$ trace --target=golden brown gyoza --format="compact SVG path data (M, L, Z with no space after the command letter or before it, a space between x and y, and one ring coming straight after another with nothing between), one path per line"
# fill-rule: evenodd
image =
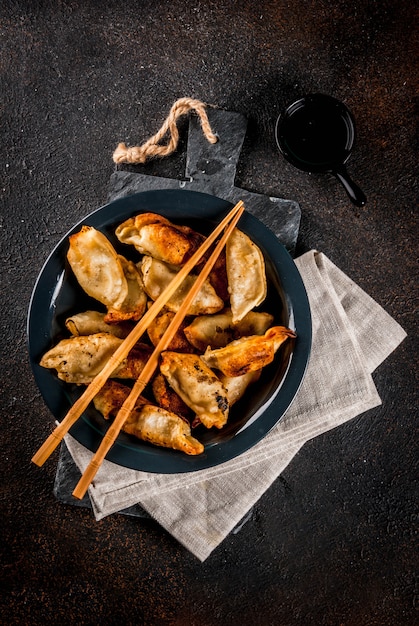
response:
M123 269L127 284L127 295L121 304L117 307L109 306L108 311L104 319L108 323L119 323L123 321L138 321L143 315L147 306L147 295L144 289L141 275L135 264L131 261L129 261L122 256L117 255Z
M71 267L82 289L90 296L102 303L107 307L117 308L121 306L128 294L128 285L119 256L105 235L91 226L83 226L79 232L69 237L70 244L67 257Z
M233 232L226 245L226 265L231 308L234 322L241 320L250 311L262 303L267 295L267 284L264 257L258 246L244 233L236 228Z
M145 290L152 300L156 300L167 287L176 275L178 271L176 268L168 264L145 255L140 266ZM220 311L224 306L224 302L216 293L208 279L207 279L189 308L186 315L192 315L211 314ZM189 274L178 289L166 304L166 308L177 313L186 295L196 280L196 276Z
M82 289L89 295L106 306L108 311L104 320L108 323L116 323L126 320L138 321L142 316L146 308L147 296L143 288L141 276L135 264L118 254L104 234L90 226L83 226L81 231L69 237L70 244L67 256L70 265Z
M171 311L164 311L157 316L150 324L147 329L147 333L150 340L154 346L157 346L160 340L172 321L175 315L175 313ZM180 325L175 335L166 349L181 352L194 352L194 349L187 339L184 333L184 329L188 322L184 320Z
M111 356L121 344L123 340L108 333L98 333L90 336L76 336L62 340L45 354L40 361L41 366L50 369L55 369L59 378L69 383L82 384L88 384L103 368ZM112 374L113 378L137 379L142 371L151 353L151 348L144 344L137 344L129 354L115 370Z
M116 229L116 236L123 243L133 245L137 251L173 265L180 265L186 262L204 240L204 236L185 226L175 225L162 216L152 213L143 213L127 220Z
M263 336L244 337L229 343L226 347L213 350L210 347L201 357L208 367L219 370L226 376L230 377L239 376L249 372L258 370L264 367L273 361L275 353L278 349L288 338L292 339L296 337L296 333L290 329L282 326L274 326L267 331Z
M189 423L178 416L160 407L154 406L144 398L140 396L133 410L129 415L122 428L123 431L140 439L158 446L179 450L189 455L198 455L204 451L204 446L191 435L191 429ZM108 381L94 399L95 408L107 419L111 416L115 416L128 396L131 389L114 381Z
M212 315L204 315L195 317L193 321L184 328L184 333L188 340L194 347L203 352L209 346L214 349L224 347L233 340L246 336L255 335L263 335L272 324L274 319L273 316L267 313L250 311L244 317L236 323L233 322L233 316L230 308L227 308L219 313Z
M78 313L77 313L69 317L65 320L65 326L72 335L89 335L104 332L112 334L120 338L125 338L129 333L132 327L132 326L124 323L118 324L107 324L104 320L105 313L97 311L90 310Z
M176 353L171 351L162 353L160 370L167 380L169 384L182 399L195 413L202 424L208 428L214 427L221 428L227 423L229 408L226 391L221 382L213 372L197 355Z
M95 408L102 414L105 419L110 419L111 417L115 417L121 407L130 394L131 388L125 384L115 380L108 379L101 389L96 395L93 400ZM135 407L140 407L147 403L147 401L144 397L140 395L135 403Z

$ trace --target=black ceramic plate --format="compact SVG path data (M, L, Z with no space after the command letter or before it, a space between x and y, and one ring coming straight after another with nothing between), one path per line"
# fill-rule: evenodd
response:
M276 355L275 362L265 368L259 381L251 387L246 397L231 408L228 426L215 432L199 427L194 434L205 446L204 454L197 456L189 456L177 451L156 447L121 433L107 456L109 460L126 467L150 472L177 473L194 471L217 465L236 457L260 441L281 418L292 402L301 384L308 362L311 344L311 316L305 288L293 260L274 234L252 215L245 211L238 226L253 239L264 253L268 280L268 295L262 309L275 314L275 323L286 325L296 330L297 337L291 354L284 351ZM98 310L98 303L85 296L75 280L66 260L69 235L80 230L82 224L90 225L102 231L121 252L127 256L127 245L122 248L113 233L117 225L137 213L148 211L159 213L178 223L185 223L207 235L232 207L231 203L210 195L184 190L160 190L140 193L111 202L87 216L67 233L52 252L41 271L33 291L28 318L29 353L35 379L46 404L56 419L61 421L81 391L76 387L60 381L53 371L39 367L40 357L66 334L64 321L69 315L91 308ZM87 409L70 431L73 437L92 451L97 450L108 424L92 406ZM132 250L133 260L140 258Z

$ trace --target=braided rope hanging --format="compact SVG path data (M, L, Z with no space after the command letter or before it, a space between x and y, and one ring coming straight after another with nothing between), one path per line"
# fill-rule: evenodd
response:
M179 140L179 132L177 126L177 122L180 117L194 110L200 118L203 133L209 142L214 144L218 141L217 137L212 131L205 108L207 107L203 102L190 98L181 98L173 104L167 118L158 132L148 140L142 146L127 147L125 143L119 143L113 154L113 159L116 164L140 164L145 163L148 158L168 156L176 150ZM160 143L168 132L170 133L168 142L165 144Z

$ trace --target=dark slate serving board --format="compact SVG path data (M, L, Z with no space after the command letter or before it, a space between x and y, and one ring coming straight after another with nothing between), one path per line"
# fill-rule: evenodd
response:
M212 128L219 138L217 144L209 144L202 132L199 119L195 116L191 116L188 134L185 174L184 179L177 179L147 175L137 172L118 170L112 174L110 182L109 201L139 192L158 189L183 189L207 193L235 203L243 199L247 210L269 227L292 255L294 250L300 225L301 211L298 203L292 200L282 199L248 191L235 186L236 171L247 128L247 119L239 113L214 109L208 109L208 117Z

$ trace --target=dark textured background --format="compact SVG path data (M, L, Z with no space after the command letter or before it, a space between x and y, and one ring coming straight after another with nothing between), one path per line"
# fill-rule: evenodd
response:
M3 0L0 4L1 198L2 416L1 551L1 624L126 624L211 626L217 624L387 626L417 624L416 478L417 474L417 205L415 99L417 92L417 33L412 0L190 1ZM250 190L299 201L303 213L297 252L319 248L388 310L403 326L410 336L373 375L384 405L307 444L279 479L260 500L240 532L230 535L203 565L154 523L115 515L95 523L90 511L58 503L52 492L57 455L39 470L29 460L51 430L51 418L33 381L26 350L26 316L33 283L51 249L75 222L106 201L109 178L114 169L111 157L118 141L137 145L158 130L172 103L180 96L191 96L249 117L248 132L239 165L236 184ZM275 120L285 103L309 91L323 91L344 100L357 120L358 138L349 169L369 198L365 209L353 208L335 178L297 172L278 156L273 136ZM139 168L141 172L169 176L182 175L183 154Z

